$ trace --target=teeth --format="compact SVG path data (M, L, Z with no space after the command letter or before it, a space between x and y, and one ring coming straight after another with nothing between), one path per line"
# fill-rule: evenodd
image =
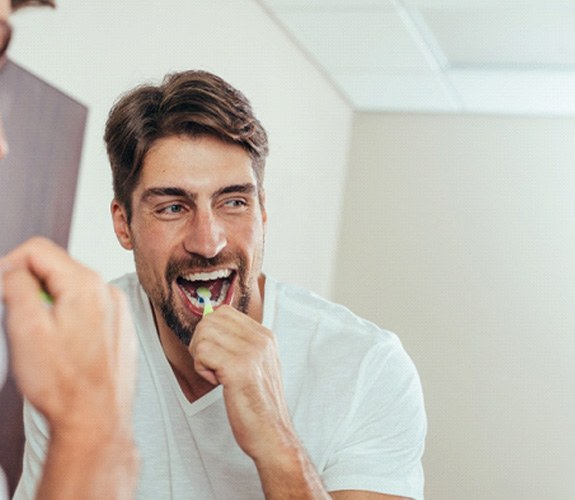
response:
M230 276L232 272L230 269L221 269L208 273L198 273L182 276L185 280L190 281L207 281L219 279L226 278Z

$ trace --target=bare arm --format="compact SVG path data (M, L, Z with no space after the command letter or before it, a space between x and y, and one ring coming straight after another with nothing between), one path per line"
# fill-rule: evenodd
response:
M100 499L133 499L137 461L133 441L124 437L109 437L98 441L85 435L73 436L53 435L50 441L42 477L36 496L36 500L46 500L67 498ZM91 433L97 432L92 428Z
M51 432L44 472L38 490L38 499L74 498L95 499L107 498L118 499L132 497L136 478L137 462L131 424L135 374L135 335L124 297L120 292L105 284L96 274L69 258L65 251L45 239L32 239L0 261L3 268L4 299L7 307L7 323L14 373L22 393L47 420ZM47 306L40 297L40 287L48 291L54 300L53 306Z
M344 491L328 493L319 475L294 431L286 404L275 338L272 332L250 318L230 308L221 308L201 321L194 334L190 347L196 371L213 384L222 384L228 417L238 445L254 460L265 496L267 500L307 499L368 500L397 500L401 497L358 491Z
M258 470L266 498L270 500L304 499L315 500L325 499L342 500L410 500L403 497L365 491L346 490L327 493L315 468L311 463L302 449L284 454L283 458L290 456L298 457L290 465L288 461L282 463L279 452L275 454L276 459L268 460L268 466L275 461L275 467L258 466Z

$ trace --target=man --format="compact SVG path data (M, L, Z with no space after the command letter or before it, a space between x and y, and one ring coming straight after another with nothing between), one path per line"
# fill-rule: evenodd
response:
M105 136L113 174L115 197L111 206L115 231L122 246L133 251L138 275L127 275L115 283L129 295L141 347L138 395L135 410L136 437L142 464L137 498L257 499L294 498L374 499L423 498L422 454L426 428L421 389L417 374L397 337L304 290L277 282L261 272L267 216L263 186L264 163L268 150L266 134L243 95L220 78L207 72L190 71L168 76L160 86L142 86L122 97L109 114ZM29 450L40 450L45 429L28 408L26 420ZM42 461L42 452L29 453L20 491L31 495L34 485L34 469Z
M2 318L2 300L6 305L6 323L11 346L12 366L16 380L23 394L43 417L50 430L50 439L46 447L46 460L37 490L37 499L81 498L86 499L131 498L135 484L137 465L131 418L135 371L135 334L124 296L117 290L106 284L94 273L71 259L64 250L44 239L37 238L27 242L0 260L0 322ZM28 5L54 5L51 1L0 0L0 60L4 60L11 33L8 19L13 10ZM3 335L0 331L0 386L4 383L7 361ZM0 138L0 159L7 154L8 145L3 133ZM51 295L52 304L48 305L41 299L41 289ZM0 498L6 498L4 479L0 477Z

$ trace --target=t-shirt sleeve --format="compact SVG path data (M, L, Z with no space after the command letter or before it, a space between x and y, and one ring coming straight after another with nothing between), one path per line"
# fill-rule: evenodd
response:
M37 412L32 407L26 400L24 406L24 424L26 440L23 461L23 469L21 477L12 500L33 500L40 480L45 459L48 442L48 428L45 419Z
M321 475L328 491L347 490L363 490L401 496L418 500L423 500L423 471L421 462L427 426L420 380L414 365L398 340L391 350L389 346L378 345L371 349L362 364L352 398L350 409L326 467Z

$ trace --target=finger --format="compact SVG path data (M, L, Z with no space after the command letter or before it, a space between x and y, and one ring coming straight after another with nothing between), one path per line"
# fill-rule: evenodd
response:
M54 298L60 296L64 290L68 289L72 281L76 281L73 270L83 268L80 264L71 259L65 250L49 240L44 238L32 238L1 259L0 266L6 268L23 267L29 270Z
M220 382L217 376L213 358L214 356L214 346L209 341L205 340L193 342L194 338L192 336L192 342L189 347L189 351L193 359L194 364L194 368L197 374L213 385L219 385Z
M215 372L214 371L204 367L200 364L195 364L195 369L198 375L203 378L211 384L215 386L219 385L220 383Z
M30 314L40 307L45 311L44 304L41 293L41 287L39 281L27 270L23 268L13 268L2 272L2 294L7 307L11 308L15 307L19 314L22 312Z
M50 323L50 313L42 299L40 293L41 288L39 283L30 272L22 268L15 268L4 272L2 277L4 301L6 305L8 334L14 349L18 349L19 341L19 336L32 334L31 330L36 330L40 328L46 328Z
M231 316L224 314L219 314L219 309L214 312L200 321L195 330L190 347L193 348L194 344L204 339L232 353L239 354L251 345L253 334L249 324L243 324L243 313L238 313L238 317Z

